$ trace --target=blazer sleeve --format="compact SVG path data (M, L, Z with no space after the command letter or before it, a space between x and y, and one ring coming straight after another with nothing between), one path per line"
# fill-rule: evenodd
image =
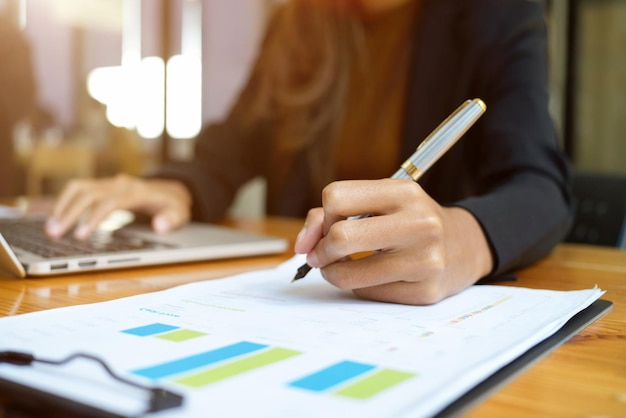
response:
M527 265L546 255L567 234L572 218L568 160L560 149L548 108L547 55L547 39L545 18L542 2L525 0L478 0L467 29L483 40L476 43L473 56L477 57L476 92L485 99L488 107L477 133L480 137L473 148L477 181L480 186L477 194L456 203L473 213L483 228L495 257L494 274Z
M192 194L192 219L197 221L214 222L222 218L231 204L238 189L247 181L262 174L268 148L264 145L268 134L262 125L254 129L248 128L238 120L238 112L231 112L228 118L223 121L206 126L196 140L195 150L193 159L189 161L169 162L161 167L153 177L175 179L183 182Z

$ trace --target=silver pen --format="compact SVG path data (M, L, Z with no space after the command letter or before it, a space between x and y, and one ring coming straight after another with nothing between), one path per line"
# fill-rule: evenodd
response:
M422 175L442 156L453 146L482 115L486 110L486 104L479 98L471 100L467 100L460 106L449 116L418 146L416 150L401 166L391 177L395 179L409 179L417 182ZM292 282L303 278L312 268L307 264L303 264L298 270L292 281ZM359 216L350 217L347 219L361 219L369 215L361 215Z

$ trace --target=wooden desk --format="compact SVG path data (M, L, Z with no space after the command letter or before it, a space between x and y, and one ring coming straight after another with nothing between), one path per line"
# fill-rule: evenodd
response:
M626 417L626 252L607 248L573 245L561 245L546 259L517 273L518 281L507 285L560 290L584 289L597 285L607 292L603 298L614 302L613 310L488 398L469 412L467 417ZM283 254L234 260L218 261L64 276L41 279L14 279L0 273L0 316L6 316L78 304L102 301L163 289L190 282L226 276L247 270L271 267L292 256L291 250ZM245 230L271 234L288 238L293 241L303 222L298 220L269 219L262 221L234 221L226 224Z

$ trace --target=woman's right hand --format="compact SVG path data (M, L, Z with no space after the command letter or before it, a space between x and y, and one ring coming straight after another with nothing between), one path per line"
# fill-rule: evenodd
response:
M183 183L175 180L153 179L145 179L123 175L119 175L111 178L101 179L78 179L70 181L64 188L57 199L45 226L46 234L51 237L60 237L75 225L74 236L79 239L86 239L110 213L118 209L125 209L146 214L152 217L152 226L155 231L161 233L177 228L190 220L192 199L189 191Z

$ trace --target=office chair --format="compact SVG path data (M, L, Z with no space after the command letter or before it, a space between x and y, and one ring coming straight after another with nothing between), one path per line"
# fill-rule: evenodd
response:
M618 176L589 172L574 172L572 182L574 201L574 222L565 242L610 246L626 249L626 176Z

